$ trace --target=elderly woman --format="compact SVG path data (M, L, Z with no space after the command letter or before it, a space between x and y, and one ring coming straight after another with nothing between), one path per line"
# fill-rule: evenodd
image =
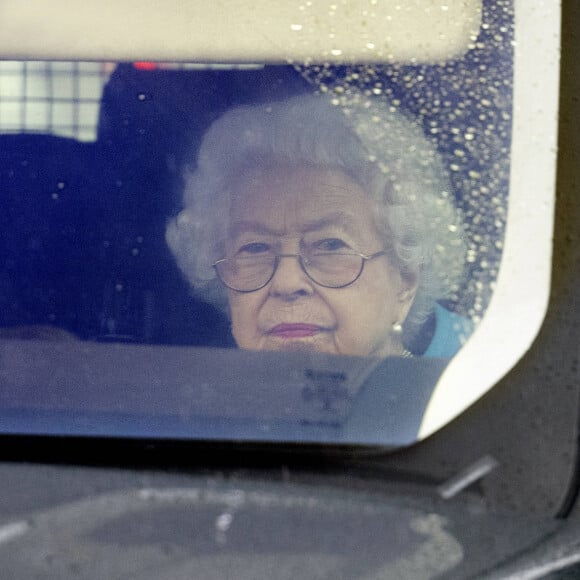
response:
M470 324L436 304L456 289L462 273L464 248L457 212L453 208L451 188L438 154L419 126L392 106L360 97L338 103L324 96L305 95L283 101L231 109L210 127L203 139L194 171L187 176L183 210L168 226L167 241L196 294L223 309L231 319L233 337L240 349L309 350L327 353L381 357L390 356L453 356Z

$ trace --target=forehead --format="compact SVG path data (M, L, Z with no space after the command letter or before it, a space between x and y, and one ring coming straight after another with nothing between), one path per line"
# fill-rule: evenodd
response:
M276 230L280 229L285 231L293 227L301 228L308 224L350 226L355 228L374 229L373 203L362 187L340 170L311 167L283 167L256 168L243 172L236 187L232 189L231 226L236 229L242 224L259 223Z

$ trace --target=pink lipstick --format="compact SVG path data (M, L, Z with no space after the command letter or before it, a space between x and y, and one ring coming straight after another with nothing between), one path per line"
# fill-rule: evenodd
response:
M268 332L273 336L286 339L299 338L303 338L313 336L323 330L320 326L310 324L298 323L284 323L276 325Z

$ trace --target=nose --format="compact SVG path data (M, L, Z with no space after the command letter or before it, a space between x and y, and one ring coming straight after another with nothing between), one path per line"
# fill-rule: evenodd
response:
M301 297L309 296L314 293L313 283L301 267L299 256L295 254L283 254L278 257L278 266L270 283L269 290L270 295L289 301L295 300Z

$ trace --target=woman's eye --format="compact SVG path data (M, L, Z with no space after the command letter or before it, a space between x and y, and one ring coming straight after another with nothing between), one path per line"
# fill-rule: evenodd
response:
M237 252L239 254L257 254L264 253L270 251L270 245L265 243L259 242L253 242L251 243L245 244L240 247Z
M317 241L314 245L314 249L318 251L331 252L343 250L350 249L350 247L347 243L340 239L336 238L330 238Z

